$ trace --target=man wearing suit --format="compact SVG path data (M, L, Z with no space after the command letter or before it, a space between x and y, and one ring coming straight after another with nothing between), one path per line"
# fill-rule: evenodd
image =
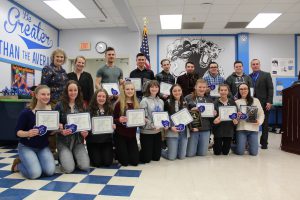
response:
M251 62L251 67L253 72L250 75L254 88L254 97L258 98L259 99L264 111L265 117L264 121L262 125L262 134L260 140L261 148L263 149L267 149L268 147L268 124L269 112L272 106L273 100L273 94L274 90L272 80L270 73L266 72L260 70L260 61L257 59L253 59Z

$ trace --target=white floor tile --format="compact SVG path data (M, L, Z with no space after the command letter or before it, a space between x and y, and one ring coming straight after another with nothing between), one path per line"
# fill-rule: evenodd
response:
M91 175L106 176L114 176L118 170L119 169L110 169L96 168L98 169L94 169L90 174Z
M24 180L24 181L12 187L12 188L25 189L39 190L41 188L51 182L52 181L38 180Z
M77 185L73 187L70 191L67 192L72 193L76 193L87 194L91 194L98 195L101 190L102 190L105 185L99 184L92 184L82 183L78 183Z
M84 179L87 175L77 174L62 174L62 175L55 179L54 181L58 181L71 182L79 182Z
M33 193L24 199L27 200L57 200L61 198L65 193L63 192L46 191L44 191L38 190L40 191L37 191Z

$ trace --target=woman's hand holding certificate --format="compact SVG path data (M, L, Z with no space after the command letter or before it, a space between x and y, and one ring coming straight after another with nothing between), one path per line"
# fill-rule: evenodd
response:
M127 123L126 122L127 127L133 127L144 126L145 124L145 113L144 109L134 109L132 110L128 110L126 111Z

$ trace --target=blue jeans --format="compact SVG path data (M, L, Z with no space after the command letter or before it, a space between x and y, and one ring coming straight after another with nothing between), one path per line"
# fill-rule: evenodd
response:
M190 138L188 139L187 150L187 157L198 156L203 156L207 155L208 148L209 144L210 131L200 131L198 132L191 132L190 134Z
M242 130L244 131L237 131L236 138L236 143L237 141L236 148L236 154L241 155L243 155L245 150L246 143L248 142L249 148L249 154L255 156L258 154L258 132L254 131L246 131Z
M171 160L175 160L176 158L180 159L184 159L186 155L187 145L188 139L186 133L179 133L178 137L168 137L167 140L167 145L168 149L166 150L162 150L162 156L167 159Z
M42 174L42 173L47 176L52 176L55 172L55 162L52 154L48 146L41 149L29 147L19 143L18 145L18 149L19 157L21 161L22 162L17 165L17 168L23 176L29 179L34 179L39 178Z

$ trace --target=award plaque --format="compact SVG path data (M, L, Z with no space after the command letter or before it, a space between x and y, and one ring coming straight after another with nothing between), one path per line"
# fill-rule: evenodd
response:
M258 108L255 106L245 106L241 105L240 109L242 113L246 114L247 117L246 117L245 121L251 123L256 123L257 121Z
M193 119L193 121L189 124L190 128L198 128L198 129L202 127L201 116L200 112L197 110L193 110L189 111Z

